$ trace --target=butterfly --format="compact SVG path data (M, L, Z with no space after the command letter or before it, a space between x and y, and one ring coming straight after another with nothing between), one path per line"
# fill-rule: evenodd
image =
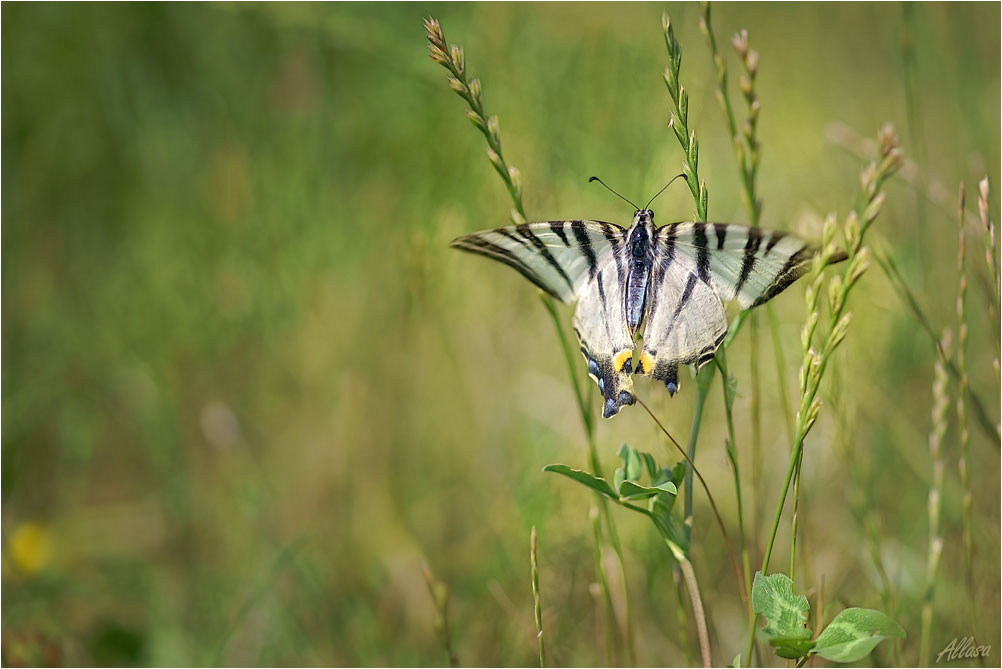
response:
M513 268L544 292L565 303L578 302L572 324L590 375L602 394L604 418L614 417L622 407L636 403L632 374L644 374L663 382L672 397L680 388L679 369L680 365L702 366L711 360L729 328L723 303L735 300L742 310L758 306L781 293L808 270L816 248L792 235L733 224L682 222L657 227L649 205L635 211L630 228L595 220L562 220L527 223L473 233L451 241L454 248L492 258ZM642 333L642 343L634 362L637 335Z

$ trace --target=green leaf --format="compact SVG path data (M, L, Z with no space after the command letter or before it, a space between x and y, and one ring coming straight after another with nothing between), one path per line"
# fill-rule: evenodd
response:
M605 479L594 476L590 473L561 464L552 464L544 467L543 471L561 474L581 483L610 498L618 500L618 496Z
M794 592L792 580L782 573L764 576L760 572L756 572L753 583L752 596L753 611L764 616L767 621L762 633L768 640L775 639L791 640L796 639L810 639L811 633L806 627L806 613L809 609L807 598Z
M684 555L688 556L690 544L686 535L684 522L671 512L677 496L665 493L658 495L652 499L649 509L651 513L651 517L660 533L668 540L677 546Z
M741 669L741 653L735 656L731 663L728 666L733 669Z
M619 494L622 499L632 500L635 499L646 499L663 493L667 493L673 495L677 494L677 489L675 485L669 481L654 487L649 487L638 484L631 481L623 481L619 488Z
M624 442L619 449L617 454L623 462L623 468L625 471L625 480L638 481L643 473L643 465L639 452Z
M787 638L774 637L769 639L769 641L778 656L787 659L798 659L808 654L815 644L810 638Z
M649 477L652 482L656 482L656 479L659 474L659 470L655 460L651 454L642 451L641 455L644 461Z
M832 662L848 663L857 661L868 655L879 642L886 638L905 638L906 634L899 624L881 611L859 608L849 608L840 612L818 636L813 652Z
M617 492L621 490L623 484L626 479L626 474L624 469L625 468L621 467L616 469L614 473L613 486Z

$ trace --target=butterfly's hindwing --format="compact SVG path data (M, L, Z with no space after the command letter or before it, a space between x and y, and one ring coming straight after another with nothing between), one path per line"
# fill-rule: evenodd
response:
M658 230L654 246L654 256L647 298L648 312L643 338L643 345L637 368L638 373L647 374L665 383L670 393L674 394L679 387L678 369L680 365L691 364L701 365L710 360L727 330L726 314L720 299L709 283L701 277L709 273L710 258L701 254L690 255L681 250L677 226L666 226Z

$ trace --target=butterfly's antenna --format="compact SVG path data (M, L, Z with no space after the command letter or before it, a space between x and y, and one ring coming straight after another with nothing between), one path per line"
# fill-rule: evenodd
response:
M645 207L645 209L649 209L650 204L674 182L678 178L682 178L687 181L687 177L684 173L680 173L674 177L649 201Z
M597 176L593 176L589 178L589 183L596 181L602 185L615 195L620 198L632 205L635 209L640 210L635 204L618 193L612 189L606 184Z

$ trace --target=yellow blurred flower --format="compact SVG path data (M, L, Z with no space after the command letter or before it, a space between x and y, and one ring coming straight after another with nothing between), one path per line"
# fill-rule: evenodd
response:
M8 549L9 554L19 573L33 575L43 570L50 564L53 553L53 538L51 532L41 524L32 522L27 522L19 525L14 531L9 542Z

